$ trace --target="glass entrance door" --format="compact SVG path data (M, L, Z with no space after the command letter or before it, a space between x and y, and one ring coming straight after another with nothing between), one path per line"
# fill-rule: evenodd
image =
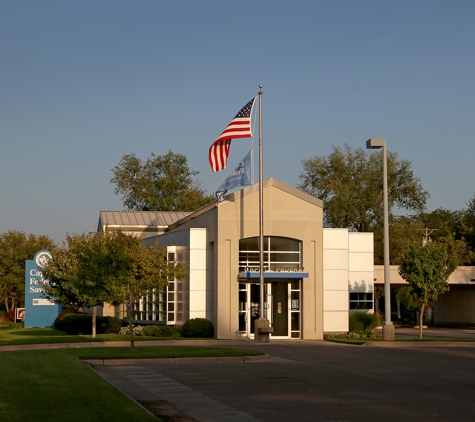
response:
M260 299L260 288L259 284L243 283L239 283L239 326L238 335L241 337L253 338L254 334L254 326L255 320L259 318L261 310Z
M270 300L269 318L274 331L271 337L282 337L289 338L289 311L290 307L289 300L289 283L285 282L272 282L267 285L271 293Z
M274 329L274 333L270 337L279 338L301 338L300 325L300 313L301 309L300 298L300 280L293 280L291 281L271 281L265 283L265 291L267 307L264 311L264 316L269 319L271 325ZM260 288L259 284L253 283L239 283L239 336L250 338L254 338L254 326L255 320L261 316L262 308L260 302Z

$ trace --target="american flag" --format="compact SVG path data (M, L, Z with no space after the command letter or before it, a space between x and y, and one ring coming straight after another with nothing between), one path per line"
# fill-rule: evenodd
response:
M228 160L231 143L231 140L235 138L245 138L252 137L251 122L251 116L254 102L256 97L255 97L250 101L239 111L235 117L212 145L209 150L209 162L213 172L217 172L225 169Z

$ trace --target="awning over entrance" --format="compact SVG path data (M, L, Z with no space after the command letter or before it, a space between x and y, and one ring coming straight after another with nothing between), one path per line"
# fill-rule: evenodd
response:
M264 279L300 279L309 277L309 273L303 272L284 272L264 271ZM256 279L260 279L260 272L239 272L239 279L247 278Z

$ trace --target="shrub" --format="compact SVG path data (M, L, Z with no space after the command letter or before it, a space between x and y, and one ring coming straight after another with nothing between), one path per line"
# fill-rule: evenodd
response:
M61 331L65 331L59 328L60 324L60 322L65 315L73 314L75 312L67 310L66 310L64 311L63 311L56 317L55 322L55 327L61 330Z
M171 337L178 334L178 330L174 327L168 326L160 326L160 329L161 337Z
M349 323L349 328L350 332L363 334L372 330L381 324L380 317L373 313L357 312L350 316Z
M133 326L133 334L138 336L143 335L142 332L144 327L142 326ZM120 329L119 334L129 334L129 326L127 325L128 326L124 326Z
M194 318L186 321L181 330L181 336L187 338L214 338L214 327L211 321L203 318Z
M13 322L15 322L15 310L10 310L4 314L4 319Z
M142 333L143 335L162 338L171 337L176 334L177 334L177 330L173 327L168 326L164 325L150 325L144 327Z
M122 320L118 318L110 316L103 317L98 315L96 318L96 332L99 334L118 334L122 326ZM92 325L92 319L91 322Z
M133 326L133 331L134 335L139 336L149 336L153 337L164 338L171 337L178 334L178 332L175 327L166 326L160 325L152 325L142 326ZM129 334L129 326L125 326L120 329L119 334Z
M84 334L92 334L92 314L81 314L73 313L69 311L65 311L56 318L55 324L58 329L71 335ZM114 317L106 316L107 317L100 316L96 316L96 334L114 334L118 333L122 325L122 320Z
M327 333L323 336L326 340L337 339L364 339L381 338L381 334L377 332L377 331L373 329L374 330L369 330L364 333L348 332L350 333Z
M88 314L68 314L63 316L58 322L57 327L60 330L65 332L70 335L87 334L92 334L92 315Z

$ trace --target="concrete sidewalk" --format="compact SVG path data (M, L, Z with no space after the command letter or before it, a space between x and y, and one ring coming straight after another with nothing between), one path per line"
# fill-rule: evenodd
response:
M205 396L201 393L174 380L142 366L122 366L118 367L108 366L101 366L93 368L101 377L113 385L152 414L160 418L167 417L175 421L241 422L250 422L259 420L245 413Z

